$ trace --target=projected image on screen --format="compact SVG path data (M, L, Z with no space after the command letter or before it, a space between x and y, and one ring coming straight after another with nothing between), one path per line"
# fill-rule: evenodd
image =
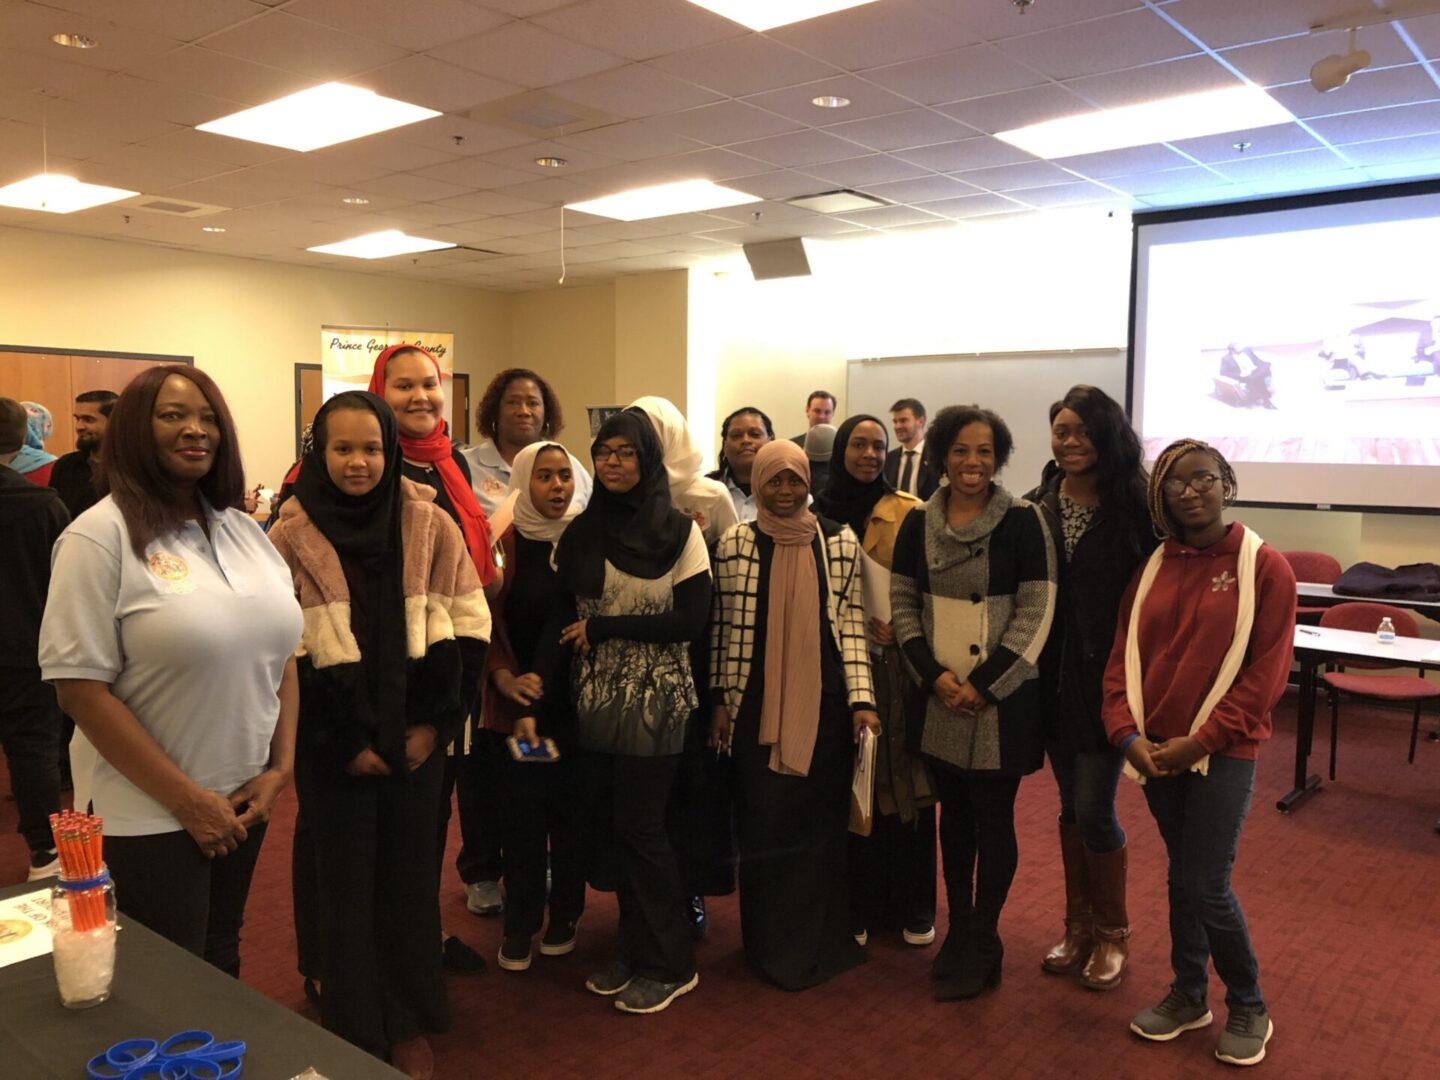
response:
M1440 200L1440 194L1149 224L1138 216L1132 407L1149 459L1176 437L1200 437L1218 447L1236 467L1243 499L1309 505L1440 506L1440 267Z

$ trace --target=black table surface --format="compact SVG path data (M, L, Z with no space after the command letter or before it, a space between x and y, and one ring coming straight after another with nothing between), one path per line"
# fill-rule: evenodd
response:
M110 1000L87 1010L69 1010L60 1005L50 954L0 968L0 1075L7 1080L86 1080L86 1062L118 1041L139 1037L162 1039L186 1029L208 1030L219 1041L240 1040L248 1044L242 1071L246 1080L287 1080L311 1067L330 1080L393 1080L404 1075L122 915L118 937L115 979ZM35 883L0 889L0 899L34 890ZM249 933L264 933L263 927L251 927Z

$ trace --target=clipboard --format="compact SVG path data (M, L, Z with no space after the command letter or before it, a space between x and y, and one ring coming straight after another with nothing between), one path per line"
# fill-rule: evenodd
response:
M873 826L873 799L876 765L876 737L867 726L861 730L852 782L849 821L849 831L861 836L870 836Z

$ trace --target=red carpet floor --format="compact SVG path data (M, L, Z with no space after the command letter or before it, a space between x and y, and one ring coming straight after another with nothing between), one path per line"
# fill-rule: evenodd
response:
M612 897L592 893L577 952L562 958L538 957L528 973L501 973L492 962L500 941L500 921L469 915L451 871L442 897L446 926L482 950L493 965L483 975L450 977L454 1030L435 1039L439 1077L783 1076L788 1080L828 1077L1206 1077L1227 1071L1211 1055L1224 1018L1222 985L1212 980L1216 1025L1165 1044L1148 1044L1127 1033L1130 1016L1163 996L1168 980L1163 851L1139 789L1122 780L1121 813L1131 844L1132 965L1122 987L1103 995L1041 972L1037 961L1058 933L1061 895L1053 781L1043 772L1022 784L1018 814L1022 861L1000 929L1007 949L1003 986L974 1003L938 1005L929 998L928 966L935 947L913 948L886 934L871 938L869 963L819 988L794 996L756 981L742 960L736 898L712 899L710 937L699 949L700 987L659 1016L630 1018L583 990L584 977L607 960L616 922ZM1234 876L1255 940L1276 1032L1261 1070L1281 1077L1440 1078L1440 796L1440 744L1422 742L1413 768L1404 763L1409 722L1401 715L1349 708L1342 717L1339 777L1289 817L1276 813L1274 800L1289 788L1293 760L1294 696L1279 707L1276 736L1262 753L1255 800ZM287 870L294 797L287 797L267 840L250 902L243 954L244 979L278 1001L307 1014L295 968ZM23 848L14 832L14 804L0 803L0 883L23 877ZM1322 773L1329 740L1318 733L1311 770Z

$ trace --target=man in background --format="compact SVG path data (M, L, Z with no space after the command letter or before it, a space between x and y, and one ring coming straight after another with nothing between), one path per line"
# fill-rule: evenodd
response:
M808 396L806 406L807 432L793 437L791 441L805 448L808 430L822 424L832 424L836 405L836 397L826 390L815 390Z
M890 407L892 426L898 445L887 454L884 469L885 479L898 490L914 495L923 501L927 501L939 485L939 475L929 458L924 446L924 435L927 416L924 405L916 398L901 398Z
M98 501L94 486L94 473L109 417L119 394L104 389L83 392L75 399L73 415L76 435L76 449L62 456L56 461L51 474L50 485L59 495L72 521Z
M60 810L59 745L62 720L53 687L43 681L38 661L38 637L49 583L51 549L70 520L62 502L52 489L35 485L9 467L26 441L27 411L14 399L0 396L0 552L0 596L5 597L4 617L0 619L0 743L6 756L19 817L18 828L30 852L29 881L59 872L48 816Z

